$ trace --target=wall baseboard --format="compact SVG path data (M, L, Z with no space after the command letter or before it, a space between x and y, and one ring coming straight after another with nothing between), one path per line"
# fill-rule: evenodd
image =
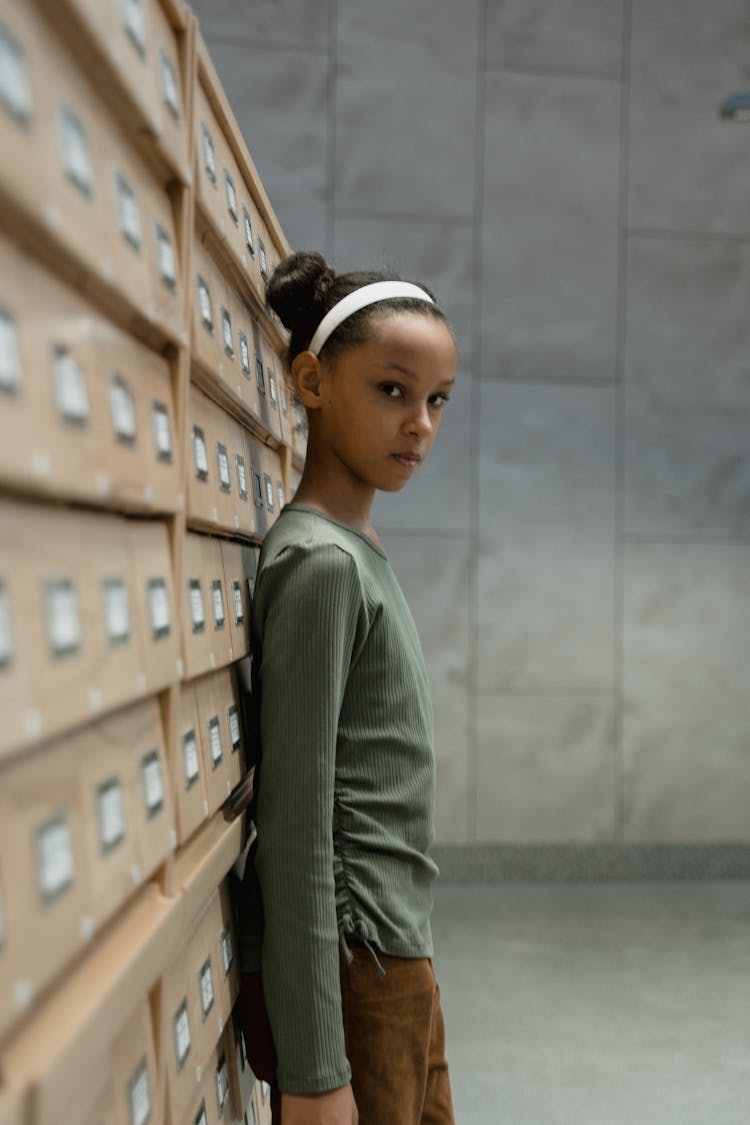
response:
M447 883L570 882L621 880L721 879L750 879L750 844L742 843L722 844L650 844L593 845L577 844L521 845L435 845L430 852L440 869L440 880Z

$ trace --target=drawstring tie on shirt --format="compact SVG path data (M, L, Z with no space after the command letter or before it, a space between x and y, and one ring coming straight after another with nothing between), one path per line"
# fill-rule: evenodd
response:
M386 974L372 943L375 937L374 929L364 920L360 918L354 920L350 914L346 914L342 917L339 938L340 949L348 965L353 962L353 955L347 943L346 936L353 937L367 949L371 957L378 975L383 978Z

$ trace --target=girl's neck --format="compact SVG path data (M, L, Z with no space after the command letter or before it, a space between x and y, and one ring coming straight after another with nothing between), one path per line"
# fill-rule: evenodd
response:
M296 502L306 503L321 510L328 515L359 530L379 542L371 521L371 510L376 488L354 480L349 481L335 466L317 463L308 450L305 466L299 485L292 499Z

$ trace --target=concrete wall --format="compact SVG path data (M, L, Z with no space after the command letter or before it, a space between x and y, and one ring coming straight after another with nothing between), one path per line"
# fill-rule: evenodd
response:
M750 8L741 0L512 0L205 0L193 5L256 164L293 246L322 249L339 269L390 266L435 288L452 317L459 341L460 377L431 458L401 495L378 497L374 518L420 627L433 685L439 765L437 828L441 843L579 844L748 842L750 827L750 129L721 123L715 109L726 92L750 87Z

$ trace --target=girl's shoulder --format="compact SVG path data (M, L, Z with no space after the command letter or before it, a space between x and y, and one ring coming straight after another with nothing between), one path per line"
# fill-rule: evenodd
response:
M336 556L336 548L352 560L360 572L366 572L370 567L387 565L387 557L381 546L362 532L308 505L290 503L285 506L264 538L259 559L259 573L285 554L291 554L302 564Z

